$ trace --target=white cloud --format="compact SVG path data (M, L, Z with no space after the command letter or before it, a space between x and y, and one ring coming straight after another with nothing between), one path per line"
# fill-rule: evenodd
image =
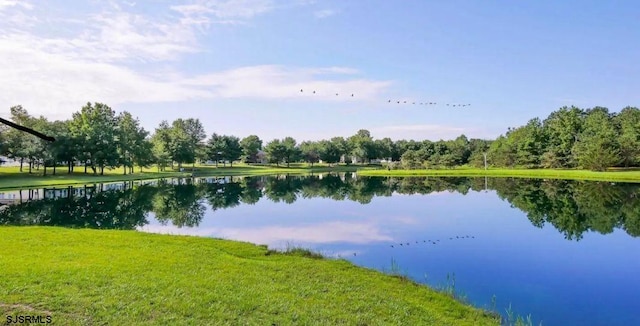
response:
M329 9L325 9L323 10L319 10L314 12L314 16L319 19L321 19L336 15L338 12L334 10Z
M231 98L243 97L264 98L303 98L307 99L312 97L317 100L345 101L356 99L370 99L392 83L386 81L374 81L363 79L352 79L348 80L328 79L322 78L328 74L336 74L340 75L357 73L352 69L339 67L314 69L310 68L290 68L273 65L264 65L239 68L201 76L183 81L182 85L205 87L211 90L216 97Z
M350 93L358 100L371 98L391 84L385 81L373 81L358 77L359 71L346 67L294 68L272 65L250 66L190 76L171 70L158 70L165 63L177 62L186 54L203 50L199 40L200 33L212 23L229 20L242 21L273 10L272 1L260 0L197 1L166 8L169 14L145 15L133 12L136 3L124 3L124 7L113 1L97 12L87 13L88 20L73 15L48 17L42 8L35 8L27 2L0 0L0 18L37 13L45 16L41 21L66 27L50 31L38 30L27 25L19 25L9 28L8 21L0 21L0 62L5 62L0 75L0 109L21 103L31 114L44 115L56 119L67 118L87 102L101 101L115 107L123 103L154 103L216 98L260 98L264 99L303 98L316 89L316 99L336 101L352 100ZM311 91L300 94L299 89L307 89ZM39 22L35 16L33 23Z
M0 11L10 7L21 7L25 9L31 10L33 7L30 3L26 1L10 0L0 0Z

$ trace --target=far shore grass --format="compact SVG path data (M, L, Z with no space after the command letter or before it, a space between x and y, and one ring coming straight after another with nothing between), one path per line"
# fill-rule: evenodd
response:
M232 241L197 237L151 234L134 231L71 229L48 227L0 227L0 266L4 267L0 281L0 317L23 315L51 316L54 325L335 325L500 325L497 315L465 305L445 294L402 278L359 267L343 260L306 257L296 250L289 254L275 253L264 246Z
M56 175L52 175L52 168L48 168L47 176L43 176L42 168L38 170L33 170L30 175L24 167L23 172L19 172L19 167L0 167L0 189L8 189L29 188L46 186L71 185L108 182L153 179L175 177L204 176L245 176L279 174L302 174L333 172L354 172L358 170L368 169L372 167L349 165L336 165L316 164L312 166L300 163L289 166L234 164L234 167L220 165L216 167L212 165L198 165L194 167L187 165L183 166L184 171L180 172L176 165L174 169L166 168L164 172L159 172L156 167L139 169L137 166L133 174L123 175L123 168L115 169L105 169L104 175L94 175L89 168L89 174L84 174L84 167L75 167L73 174L68 174L66 168L62 167L58 168Z
M575 169L556 169L490 168L486 170L477 168L460 167L449 169L388 170L378 165L338 165L316 164L312 167L308 164L296 163L289 166L233 164L235 166L217 167L210 165L183 166L185 171L181 172L176 168L160 172L155 167L142 169L136 168L133 174L124 175L122 169L105 169L104 175L83 174L84 167L75 167L73 174L67 174L67 170L63 167L59 168L56 175L52 175L50 167L47 176L42 176L42 170L35 170L30 175L25 168L21 173L18 167L6 167L0 166L0 189L5 190L30 188L48 186L59 186L121 181L153 179L175 177L206 176L243 176L285 174L303 175L314 173L339 172L355 172L362 176L398 177L425 176L489 177L506 177L577 180L640 183L640 168L612 168L603 172Z
M634 169L614 168L601 172L575 169L571 170L567 169L505 169L491 168L486 170L475 168L457 168L453 169L433 169L411 170L389 170L383 169L358 171L358 175L365 176L411 177L414 176L435 176L446 177L450 176L469 177L507 177L528 178L551 179L583 180L594 181L621 182L640 183L640 169Z

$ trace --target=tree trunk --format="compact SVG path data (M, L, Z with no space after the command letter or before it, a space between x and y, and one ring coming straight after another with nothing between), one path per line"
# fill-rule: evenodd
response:
M23 172L23 168L24 158L20 158L20 172Z
M123 169L124 175L127 175L127 168L126 164L123 164Z
M54 164L53 167L53 175L56 175L56 168L57 164Z
M95 166L92 165L91 168L93 172L94 176L95 175L97 174L97 170Z
M46 176L47 174L47 168L46 163L47 162L43 163L43 172L44 170L43 176Z
M104 166L100 166L100 174L101 176L104 175Z
M29 172L27 173L31 174L32 172L32 167L33 163L30 159L29 164Z
M85 159L84 164L84 173L87 174L87 163Z

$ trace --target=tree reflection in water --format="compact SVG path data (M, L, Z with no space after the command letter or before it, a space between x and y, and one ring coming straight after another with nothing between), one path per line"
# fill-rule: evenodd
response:
M503 178L470 178L410 177L402 178L360 177L348 173L337 175L330 174L301 177L287 175L275 176L161 180L152 185L135 185L130 181L118 190L105 190L101 187L93 187L77 195L70 191L64 196L31 200L3 207L0 211L0 225L46 225L79 228L134 229L147 223L148 214L153 213L156 219L162 223L171 223L179 227L199 226L208 206L214 211L233 207L243 204L255 204L265 197L270 201L291 204L297 200L320 197L336 200L349 200L364 204L370 203L374 197L397 194L429 194L435 192L449 191L465 195L471 191L495 190L499 197L525 213L533 225L539 228L550 223L569 240L580 240L585 232L593 231L606 234L621 228L633 237L640 236L640 186L634 184L580 181Z

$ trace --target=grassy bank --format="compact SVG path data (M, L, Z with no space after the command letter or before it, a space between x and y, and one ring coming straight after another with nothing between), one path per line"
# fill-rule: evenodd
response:
M640 171L628 169L613 169L603 172L599 172L584 170L537 169L480 169L460 168L458 169L450 169L408 170L387 170L383 169L373 170L359 171L357 175L368 176L391 176L395 177L418 176L460 176L477 177L481 176L498 177L542 178L547 179L558 179L581 180L620 182L633 182L640 183Z
M76 230L41 227L0 227L0 247L4 249L0 259L3 272L0 282L0 318L15 314L51 315L54 323L60 325L144 324L173 325L237 324L266 325L315 324L330 325L342 324L359 325L389 324L398 325L498 325L498 320L482 311L464 305L443 294L400 278L357 267L346 261L308 258L294 255L272 254L264 247L232 241L193 237L149 234L133 231Z
M123 175L123 169L105 169L104 175L84 174L84 167L75 167L73 174L68 174L66 169L60 168L55 175L51 175L51 168L49 168L47 176L43 176L41 171L35 171L31 174L25 171L20 172L18 167L0 167L0 189L8 189L64 185L95 183L133 180L154 179L165 177L194 176L215 176L219 175L230 176L242 175L246 176L257 175L282 174L286 173L293 174L303 174L329 172L353 172L368 167L360 166L349 166L341 165L335 166L319 165L311 166L304 164L292 164L291 167L263 166L240 164L233 167L223 167L207 166L185 167L184 172L169 168L164 172L158 172L156 168L144 168L141 173L137 167L134 174Z

